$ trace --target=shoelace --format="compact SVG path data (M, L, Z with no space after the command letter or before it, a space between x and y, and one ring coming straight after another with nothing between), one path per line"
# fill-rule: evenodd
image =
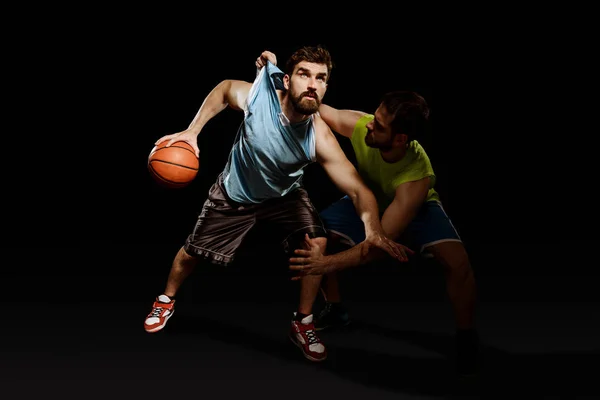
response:
M151 317L159 317L163 309L162 307L154 307L151 313Z
M309 345L314 344L319 342L319 340L314 331L312 330L306 330L305 333L308 339L309 343Z

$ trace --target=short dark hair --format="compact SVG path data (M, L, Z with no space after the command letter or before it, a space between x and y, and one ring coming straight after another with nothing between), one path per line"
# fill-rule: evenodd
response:
M290 75L292 74L296 65L303 61L320 64L325 64L327 67L327 80L329 80L333 66L332 58L328 50L324 47L320 45L315 46L304 46L295 51L288 59L286 65L286 73Z
M392 91L383 95L381 103L393 117L391 124L392 133L397 134L404 134L408 136L408 142L413 140L422 141L425 137L430 111L429 107L425 99L417 93L412 91Z

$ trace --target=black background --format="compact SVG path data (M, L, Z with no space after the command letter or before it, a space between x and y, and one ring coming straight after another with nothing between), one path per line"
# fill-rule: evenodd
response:
M597 169L593 131L582 125L587 102L575 92L582 88L581 73L559 68L549 39L487 35L482 46L475 33L450 40L441 29L397 27L386 32L369 29L331 28L318 35L319 24L310 18L293 20L291 34L275 38L267 21L212 29L200 23L176 25L117 13L110 18L80 19L67 25L38 30L14 48L16 54L8 64L15 72L7 75L7 118L15 122L5 136L2 241L2 280L11 313L3 322L3 369L15 382L47 380L62 396L103 393L89 389L101 383L107 388L126 387L118 393L163 391L136 383L157 380L152 365L166 364L175 372L165 380L191 383L170 390L196 394L193 382L207 376L241 385L209 387L225 396L238 390L263 391L265 396L296 393L273 382L255 387L252 383L282 373L294 388L303 384L303 374L315 374L285 342L288 314L295 304L297 287L288 281L285 263L268 253L252 252L230 270L209 267L187 281L180 294L180 314L159 338L143 333L141 324L154 296L163 289L172 258L191 230L211 184L223 167L243 114L227 109L208 123L199 138L201 171L192 185L181 190L161 190L147 174L147 156L158 137L186 129L208 92L223 79L253 80L255 59L265 48L276 53L280 64L300 45L322 44L330 49L335 65L324 102L335 107L374 112L384 91L411 89L425 96L431 107L432 139L426 146L438 178L437 189L470 254L480 287L482 330L488 357L488 374L477 388L485 393L522 390L548 395L560 392L595 393L585 362L598 363L596 246L600 237L594 191ZM447 342L427 332L453 331L440 268L417 260L402 269L383 265L349 271L346 280L346 300L354 306L361 346L371 333L437 350ZM327 337L333 360L326 370L361 386L370 397L383 392L437 395L457 393L439 365L416 358L395 357L360 349L352 337ZM316 164L308 169L304 183L319 210L341 196ZM250 360L266 355L280 361L257 368ZM24 396L36 387L10 386ZM215 370L215 362L230 360L229 369ZM340 143L352 160L350 144L340 137ZM264 334L246 315L256 315ZM340 384L324 377L319 386ZM438 302L442 313L429 312ZM133 359L127 370L118 365Z

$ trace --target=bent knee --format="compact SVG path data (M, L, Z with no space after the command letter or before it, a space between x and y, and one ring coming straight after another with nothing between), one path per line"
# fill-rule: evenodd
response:
M442 242L429 247L428 250L443 267L450 272L463 274L467 274L471 272L471 265L469 257L464 246L461 242Z
M287 238L285 242L283 242L283 246L286 253L292 252L296 249L309 249L308 245L306 242L306 234L308 233L310 241L316 244L323 249L327 246L327 238L322 233L306 232L297 232Z
M196 256L193 254L188 253L185 248L186 247L181 247L178 252L177 256L182 263L187 264L194 264L198 261Z

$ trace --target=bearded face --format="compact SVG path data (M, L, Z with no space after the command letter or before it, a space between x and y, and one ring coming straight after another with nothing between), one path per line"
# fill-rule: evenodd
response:
M295 67L292 75L288 76L288 93L292 106L296 112L304 115L308 115L316 113L327 90L327 74L328 70L326 65L313 63L302 61Z
M380 149L382 151L388 151L392 149L393 145L393 135L385 133L377 134L369 129L365 137L365 141L366 145L372 148Z
M378 149L385 152L390 150L393 148L395 136L392 132L391 124L393 116L389 114L384 106L380 105L374 114L374 119L366 125L367 133L364 140L367 146Z
M321 103L319 96L315 90L308 90L296 96L293 95L290 97L292 105L295 111L301 114L308 115L312 114L318 111L319 107Z

